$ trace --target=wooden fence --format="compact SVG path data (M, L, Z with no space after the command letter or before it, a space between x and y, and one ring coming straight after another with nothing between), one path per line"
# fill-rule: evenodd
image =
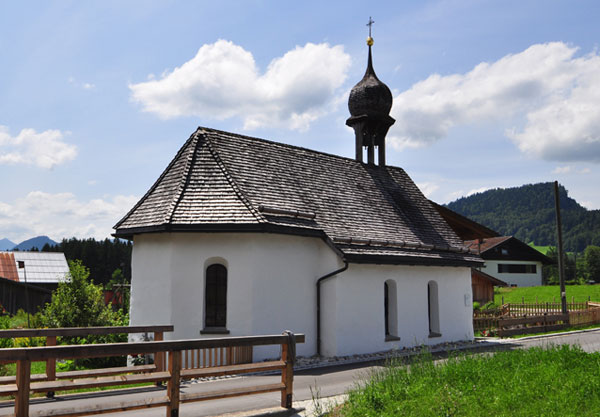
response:
M569 325L569 314L545 314L537 316L511 317L505 317L498 319L497 336L504 337L523 334L548 332L567 328Z
M564 320L560 303L535 303L505 304L501 307L493 310L475 311L473 318L474 331L493 330L500 336L542 332L563 329L570 326L578 326L600 324L600 303L589 302L581 303L567 303L568 315L568 320Z
M101 335L147 333L153 333L154 340L159 341L163 340L165 332L172 332L174 328L172 325L155 325L153 326L125 326L103 327L68 328L24 329L18 329L0 330L0 339L11 338L22 338L45 337L47 346L56 346L58 337L79 337L91 335ZM74 378L92 373L97 376L115 375L133 370L136 372L165 371L166 361L163 352L156 352L154 364L135 367L117 367L83 371L60 372L57 376L56 367L56 358L49 356L45 358L46 364L46 374L35 374L30 376L32 381L54 381L58 379ZM15 383L16 377L12 376L0 377L0 384ZM46 394L51 398L55 393L50 390ZM0 393L3 387L0 385Z
M549 302L545 303L509 303L504 305L503 308L506 308L506 314L511 316L534 315L540 315L553 313L560 314L562 313L562 307L560 302ZM573 311L588 310L588 302L578 303L572 302L567 304L567 311Z
M600 303L588 302L588 310L578 311L570 311L569 314L570 326L582 326L596 324L600 323Z
M16 383L0 386L0 395L15 395L14 408L16 417L25 417L29 415L29 392L50 392L133 384L167 382L166 396L147 398L142 400L126 401L116 399L113 403L67 408L59 410L46 409L37 413L36 416L78 416L166 406L168 416L178 416L180 403L199 401L278 391L281 393L281 407L292 408L293 366L296 343L303 343L305 339L303 334L294 335L290 333L281 335L276 335L169 341L158 341L93 345L74 345L0 349L0 361L17 361ZM31 379L31 362L52 359L101 357L157 353L168 356L168 370L164 371L155 370L148 373L98 377L92 370L82 371L78 378L66 380L41 381L37 382ZM183 352L188 351L241 347L251 347L259 345L281 345L281 359L265 362L187 369L182 368L182 360ZM276 370L281 371L281 383L228 390L184 394L180 394L181 380L202 377L217 376Z

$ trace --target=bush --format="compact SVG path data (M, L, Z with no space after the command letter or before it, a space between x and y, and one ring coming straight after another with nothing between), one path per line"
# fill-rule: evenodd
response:
M494 310L499 308L499 306L492 301L490 301L484 305L482 309L485 310Z
M66 280L58 284L58 288L53 292L51 302L47 304L40 316L41 326L54 328L61 327L123 326L128 324L128 316L121 311L114 312L110 305L105 305L101 286L96 285L89 279L90 271L79 261L69 261L69 274ZM61 338L58 342L66 344L113 343L127 341L127 335L88 335L87 337ZM88 367L109 366L119 366L125 363L125 358L94 358L77 360L77 364Z

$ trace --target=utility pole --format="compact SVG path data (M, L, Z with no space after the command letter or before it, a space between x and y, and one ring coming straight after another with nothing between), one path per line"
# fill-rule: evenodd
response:
M25 262L23 261L17 261L18 263L18 268L23 270L25 289L26 306L27 314L27 327L30 328L30 311L29 304L30 302L29 297L27 280L26 275Z
M554 184L555 204L556 212L557 232L558 242L558 259L559 275L561 298L562 314L567 314L567 306L565 284L565 271L564 258L562 236L562 226L560 209L559 196L559 192L558 181L555 181Z

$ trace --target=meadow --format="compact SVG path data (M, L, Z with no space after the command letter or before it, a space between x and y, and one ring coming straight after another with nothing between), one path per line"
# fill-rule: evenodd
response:
M547 285L549 286L526 287L496 287L494 303L498 305L502 304L503 298L505 303L521 303L523 299L527 303L535 303L536 301L540 303L551 302L560 302L560 287L557 285ZM566 290L567 302L583 302L588 301L588 297L593 301L600 302L600 285L567 285Z
M430 355L423 354L408 368L400 364L387 366L383 371L372 375L370 381L350 392L347 402L327 414L333 417L408 416L600 416L600 379L597 374L600 369L600 353L586 353L580 347L565 346L499 352L492 355L457 356L436 365Z

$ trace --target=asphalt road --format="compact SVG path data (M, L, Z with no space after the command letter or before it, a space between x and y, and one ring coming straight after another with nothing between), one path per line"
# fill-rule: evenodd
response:
M381 369L381 365L373 363L358 364L301 371L296 373L294 380L294 402L308 400L317 396L322 398L342 394L357 384L367 380L371 372ZM180 416L187 417L215 416L222 414L270 408L279 406L279 392L265 394L185 404L180 408ZM600 351L600 330L594 330L532 339L503 341L496 343L484 343L476 351L493 351L499 349L519 349L531 347L564 344L578 345L588 352ZM150 389L125 390L108 395L108 393L97 394L92 397L80 395L56 400L33 400L30 408L32 412L49 408L71 407L85 403L95 403L112 402L116 399L125 400L166 395L163 388ZM198 392L274 383L280 381L280 376L245 376L200 383L186 384L183 388L183 392ZM164 417L165 407L146 410L125 412L104 415L118 417ZM10 404L0 405L0 416L12 414L13 410Z

